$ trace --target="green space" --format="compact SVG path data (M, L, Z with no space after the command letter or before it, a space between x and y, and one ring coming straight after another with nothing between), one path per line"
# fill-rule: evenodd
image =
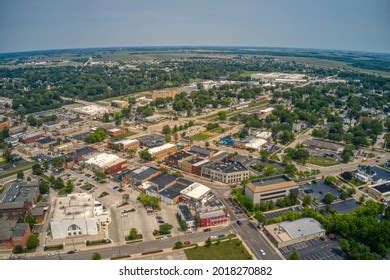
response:
M0 164L7 162L5 161L7 160L3 157L0 157Z
M187 259L192 260L245 260L252 259L252 257L243 245L241 240L235 239L226 241L217 242L208 246L202 246L194 248L184 250L186 255Z
M204 141L214 136L214 134L208 131L203 131L205 132L201 132L196 134L191 137L192 140L197 141Z
M314 156L310 156L307 160L306 162L310 164L321 166L331 166L340 164L339 162L335 160L322 157Z
M93 184L87 183L83 185L80 187L82 190L88 191L94 188L95 186Z

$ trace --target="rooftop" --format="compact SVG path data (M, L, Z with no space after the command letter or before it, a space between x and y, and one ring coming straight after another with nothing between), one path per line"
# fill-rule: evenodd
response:
M285 175L281 175L281 176L272 177L259 179L255 180L245 186L248 188L253 192L257 193L260 192L265 192L274 190L283 189L289 188L298 186L297 185L297 184L286 176Z
M143 180L148 178L153 175L159 173L159 170L155 168L147 166L142 166L142 167L132 170L130 174L129 174L130 176L139 180Z
M213 170L225 173L233 173L237 172L248 171L248 169L238 162L226 161L222 161L220 162L211 162L207 167Z
M181 192L182 194L186 195L186 196L197 200L198 199L199 199L205 195L210 191L210 188L202 184L195 182Z
M308 236L319 233L325 231L325 230L319 222L312 218L303 218L293 221L286 221L278 224L280 227L284 229L291 238L292 239L297 239L303 237Z
M178 208L185 220L186 221L193 221L194 219L194 218L188 207L185 205L179 205Z
M88 159L86 162L86 163L95 165L101 167L99 168L103 168L109 165L116 164L114 163L120 162L125 160L121 158L116 155L112 154L105 153L101 153Z
M160 152L164 150L169 149L177 146L171 143L167 143L165 144L160 146L154 147L149 149L149 153L152 155Z
M0 208L17 207L22 207L25 201L35 202L36 197L38 192L38 182L34 181L28 182L15 182L11 183L6 187L0 200Z
M92 195L85 193L78 193L76 194L72 194L65 197L58 197L53 211L52 221L72 220L77 219L83 219L90 218L94 217L94 207L95 201Z

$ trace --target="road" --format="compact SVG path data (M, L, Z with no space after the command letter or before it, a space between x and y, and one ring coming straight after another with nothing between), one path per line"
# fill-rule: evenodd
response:
M226 235L234 232L231 226L221 229L215 230L208 232L201 232L190 235L187 235L169 238L165 240L157 240L145 242L136 243L124 245L107 247L103 248L92 248L88 250L77 252L74 254L62 254L51 256L46 255L36 256L31 257L28 259L43 260L52 260L56 259L73 260L84 260L82 259L90 260L93 252L99 252L102 256L102 258L107 259L113 256L124 255L130 255L139 254L144 252L148 252L170 248L172 248L177 241L181 241L183 242L188 240L192 243L197 243L205 241L208 237L212 236L216 236L222 234Z

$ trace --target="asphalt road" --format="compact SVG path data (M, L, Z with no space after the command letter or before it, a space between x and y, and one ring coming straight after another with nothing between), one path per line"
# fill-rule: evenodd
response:
M58 259L71 260L90 260L93 252L99 252L102 256L102 258L107 259L113 256L124 255L130 254L131 255L163 249L172 248L177 241L181 241L183 242L188 240L192 243L197 243L205 241L208 237L212 236L216 236L222 234L226 235L234 232L231 226L222 229L214 230L207 232L200 232L195 234L175 237L169 238L165 240L152 240L154 241L136 243L124 245L114 246L103 248L92 248L89 250L77 252L74 254L67 254L67 253L51 256L46 255L29 257L28 259L41 260L54 260Z

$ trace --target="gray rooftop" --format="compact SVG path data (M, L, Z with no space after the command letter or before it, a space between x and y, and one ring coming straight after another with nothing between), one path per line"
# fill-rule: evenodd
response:
M281 183L291 181L287 176L282 175L280 176L272 177L259 179L253 180L252 183L257 186L268 185Z
M38 192L38 182L34 181L30 182L15 182L8 185L5 190L3 195L0 200L0 208L10 208L7 206L14 207L22 207L25 201L35 202Z
M293 221L287 221L280 223L279 222L279 226L283 228L289 235L292 239L296 239L315 234L325 231L325 230L319 222L312 218L304 218Z

